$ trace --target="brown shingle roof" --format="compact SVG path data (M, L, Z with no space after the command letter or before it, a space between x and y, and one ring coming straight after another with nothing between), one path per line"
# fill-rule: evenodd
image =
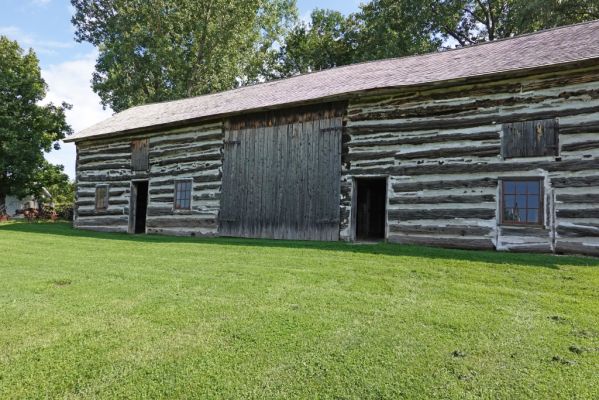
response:
M140 130L187 121L233 114L254 110L280 107L284 105L337 97L347 94L369 90L416 85L546 66L599 58L599 20L586 23L558 28L498 41L437 53L356 64L240 88L224 92L181 100L151 104L130 108L82 131L71 137L68 141Z

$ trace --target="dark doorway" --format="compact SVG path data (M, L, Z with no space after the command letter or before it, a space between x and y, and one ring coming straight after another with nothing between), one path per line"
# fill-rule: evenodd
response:
M139 181L137 182L133 182L132 199L131 212L132 228L132 232L136 234L146 233L146 218L148 199L148 181Z
M386 194L387 182L386 178L365 178L361 179L356 179L357 194L356 201L356 238L359 240L380 240L385 238L386 200Z

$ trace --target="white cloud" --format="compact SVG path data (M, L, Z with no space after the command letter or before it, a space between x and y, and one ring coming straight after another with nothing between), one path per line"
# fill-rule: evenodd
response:
M23 31L18 27L14 26L0 26L0 34L18 42L21 47L26 49L33 48L36 53L43 54L55 54L58 50L70 48L74 46L75 42L67 42L48 40L41 39L35 35L29 34Z
M42 76L48 85L49 90L44 102L52 102L59 105L64 101L73 105L73 109L66 112L67 120L75 132L77 132L111 116L113 111L103 109L100 103L100 99L91 89L91 79L94 68L96 56L95 52L87 55L82 58L53 65L42 70ZM67 173L74 179L75 173L75 160L76 154L74 144L61 143L61 150L53 151L46 155L46 159L55 164L63 164Z

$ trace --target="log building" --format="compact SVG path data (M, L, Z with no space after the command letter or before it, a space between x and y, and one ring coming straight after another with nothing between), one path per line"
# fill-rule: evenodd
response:
M106 231L184 235L206 235L313 240L346 240L379 239L399 243L501 250L599 254L599 20L446 52L357 64L184 100L133 107L70 137L77 145L77 191L74 223L77 228Z

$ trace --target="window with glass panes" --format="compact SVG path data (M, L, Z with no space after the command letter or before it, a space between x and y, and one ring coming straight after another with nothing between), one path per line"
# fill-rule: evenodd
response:
M509 224L542 225L543 217L542 188L540 179L522 180L508 180L502 180L502 223Z
M192 180L183 180L175 182L175 195L174 208L177 210L190 210L191 208L192 182Z

